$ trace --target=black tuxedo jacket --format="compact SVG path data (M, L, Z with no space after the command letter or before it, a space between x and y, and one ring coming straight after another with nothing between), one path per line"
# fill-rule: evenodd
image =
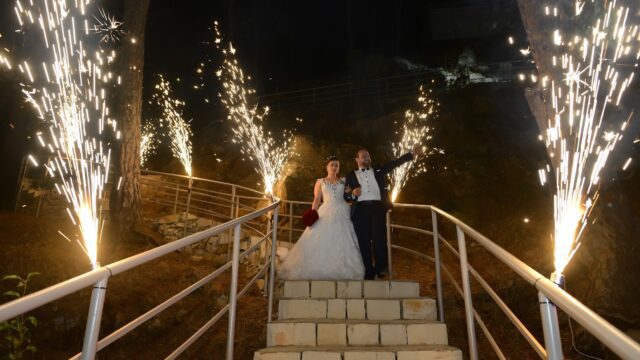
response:
M376 181L379 187L382 202L387 210L392 208L392 204L387 184L387 174L388 174L398 167L414 158L412 153L408 153L400 157L378 166L379 165L373 165L372 167ZM358 169L349 172L346 176L346 183L351 189L355 189L361 187L356 176L356 171L361 171ZM352 206L352 216L357 206L357 197L352 196L351 199L354 202Z

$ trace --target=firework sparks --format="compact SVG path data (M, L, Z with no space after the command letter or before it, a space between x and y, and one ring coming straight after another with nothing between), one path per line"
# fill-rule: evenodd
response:
M140 158L141 166L145 166L149 158L155 151L157 149L158 141L157 133L155 132L155 128L152 123L148 122L143 126L140 147Z
M9 55L9 50L5 48L4 49L0 49L0 66L4 66L7 70L12 70L12 67Z
M192 132L189 125L184 119L182 110L185 104L183 101L173 98L171 84L162 75L158 75L159 79L159 83L155 86L155 92L152 97L156 103L162 110L162 124L168 128L171 144L172 153L182 164L188 176L192 176L192 144L191 142Z
M556 274L561 274L579 247L581 236L588 222L588 217L597 200L601 173L611 153L621 138L631 114L621 114L623 110L618 106L633 77L633 67L625 65L637 62L639 54L634 48L638 41L638 26L628 24L629 8L616 5L616 1L602 2L575 1L575 18L587 13L604 13L603 17L596 19L585 33L564 35L558 30L554 31L551 41L559 51L549 60L556 74L547 74L550 81L550 100L552 115L544 132L544 139L554 168L556 193L554 197L554 262ZM543 169L538 173L542 184L547 181L546 175L552 169ZM556 10L552 12L547 9L545 13L556 18ZM602 5L606 7L602 9L586 9Z
M233 45L229 43L228 48L223 48L221 35L216 21L214 28L216 36L215 43L224 55L224 61L222 66L216 73L222 82L224 90L220 95L222 103L228 108L228 119L234 123L233 131L234 137L234 142L240 144L242 153L251 160L256 162L257 170L261 175L265 193L272 194L276 183L282 178L285 166L293 153L293 135L286 130L280 140L276 141L269 132L264 130L264 121L269 111L268 107L260 108L254 99L255 91L247 86L247 78L238 63Z
M402 132L399 141L392 144L393 153L395 157L399 157L411 151L416 144L423 144L431 139L430 133L431 129L428 125L431 120L437 115L437 103L431 98L427 94L421 85L418 100L419 106L417 110L406 110L404 114L404 122L402 125ZM391 198L394 202L404 186L409 179L427 170L424 162L408 162L396 168L390 175L391 185ZM431 153L436 150L432 149Z
M49 175L58 179L55 186L58 192L65 197L70 206L67 211L72 222L79 230L82 240L78 242L95 268L98 262L98 244L102 235L103 222L100 215L103 193L107 182L110 159L109 143L104 140L105 128L111 128L115 134L117 127L116 122L109 117L109 109L106 104L106 87L111 78L102 67L113 55L106 56L100 49L92 56L88 55L89 47L96 45L87 40L88 32L76 32L76 24L88 21L85 15L89 0L72 2L52 0L42 0L42 7L16 2L15 12L24 32L29 27L38 27L42 32L42 47L45 53L42 64L34 67L26 61L19 63L19 69L27 79L22 91L26 99L34 108L39 118L49 125L48 138L51 143L46 143L41 134L37 134L41 147L50 153L51 160L44 164Z
M108 14L104 9L100 8L97 16L94 16L95 22L94 26L92 29L92 31L100 36L100 42L108 43L109 42L115 43L122 39L126 33L121 28L124 22L117 21L114 16Z

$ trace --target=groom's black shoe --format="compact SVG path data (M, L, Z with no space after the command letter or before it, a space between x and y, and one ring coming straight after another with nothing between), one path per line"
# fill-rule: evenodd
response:
M376 276L371 274L365 274L364 280L375 280L376 278Z
M380 273L377 274L377 279L385 279L389 276L389 272L388 268L385 268L381 270Z

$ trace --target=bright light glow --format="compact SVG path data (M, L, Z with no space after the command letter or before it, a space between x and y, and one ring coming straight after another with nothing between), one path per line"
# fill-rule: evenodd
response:
M191 141L192 133L189 125L184 119L182 110L185 104L183 101L173 98L172 90L170 82L161 75L158 75L159 81L155 88L153 96L154 101L162 110L162 117L161 121L162 125L168 128L169 136L171 140L171 147L174 157L180 161L184 168L187 175L192 176L192 145Z
M152 123L148 122L143 125L142 129L142 133L140 147L140 161L141 167L144 167L147 162L149 158L155 151L157 147L158 143L158 136L155 128Z
M220 95L222 103L228 108L228 118L233 124L232 130L234 135L233 141L240 145L242 154L256 163L256 170L261 176L265 194L273 194L275 184L283 178L286 164L294 153L293 135L285 130L279 140L275 140L271 133L265 130L264 123L269 111L268 107L259 107L255 95L255 91L248 86L247 82L251 77L246 77L235 56L236 50L231 43L224 49L221 33L215 21L215 44L224 56L223 64L216 74L222 82L223 90Z
M23 28L22 32L29 33L33 30L42 32L42 36L31 37L33 41L41 41L40 46L33 50L33 57L42 57L43 65L31 66L26 61L19 63L24 75L29 79L28 85L23 83L22 92L37 114L49 128L45 133L48 138L45 149L49 149L51 160L44 164L49 175L57 179L56 188L66 199L70 205L66 212L79 231L81 240L77 240L95 268L98 263L98 244L101 238L103 224L101 213L105 185L108 181L110 158L110 144L103 138L106 128L111 128L114 134L117 130L116 121L109 117L109 110L105 102L107 85L111 86L109 77L103 75L109 73L102 68L105 55L96 42L92 42L86 31L76 31L76 24L89 24L84 11L91 1L77 1L40 0L36 6L34 1L21 3L16 1L15 12ZM88 49L96 49L95 54L89 55ZM38 140L44 142L42 134L38 134Z
M410 109L405 111L402 125L396 122L396 126L401 127L399 140L391 145L395 157L399 157L411 151L415 145L421 145L424 147L431 138L430 134L431 130L429 124L437 115L437 109L438 105L431 97L431 90L428 95L422 86L419 88L418 107L415 109ZM391 199L394 203L408 179L426 171L426 167L424 161L410 161L398 167L390 174L391 192ZM421 159L424 160L431 153L441 150L432 149Z
M601 173L611 153L620 139L630 115L618 106L633 77L633 67L627 64L637 62L636 51L628 51L632 47L637 47L638 37L633 35L637 32L637 26L629 24L628 8L616 5L616 1L598 2L575 1L575 16L567 21L581 22L579 16L584 13L604 14L582 33L564 35L558 30L554 31L549 43L556 44L555 52L548 61L553 67L552 74L542 74L549 77L552 111L545 134L545 141L553 166L555 175L554 216L554 264L556 274L562 274L578 248L591 211L597 201ZM546 173L541 170L539 176L542 183L546 182ZM585 11L587 6L604 8ZM584 30L582 26L576 26L579 32ZM562 39L573 39L566 44Z
M125 36L125 32L121 28L123 24L122 22L116 20L114 16L109 15L103 8L99 9L98 15L94 16L95 22L96 22L92 30L94 32L100 36L100 42L113 42L113 43L117 42Z

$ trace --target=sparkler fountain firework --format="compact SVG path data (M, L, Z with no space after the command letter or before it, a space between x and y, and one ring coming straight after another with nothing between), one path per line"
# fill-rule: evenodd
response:
M254 99L255 90L248 87L246 83L250 78L245 78L245 74L239 65L235 54L236 50L230 42L226 49L222 44L222 37L216 21L214 25L216 47L220 49L224 57L223 65L217 72L217 76L221 79L224 91L220 95L222 103L228 108L228 119L233 122L234 142L240 144L242 153L251 160L256 162L258 173L262 176L263 187L266 194L273 194L275 184L281 179L285 166L293 153L293 138L291 132L285 131L280 140L276 142L270 132L264 130L264 119L268 116L269 107L260 108Z
M21 25L26 32L28 26L37 24L42 32L43 47L46 54L41 66L32 66L26 61L19 63L18 68L27 78L22 90L27 101L33 106L39 118L49 125L49 144L40 133L37 136L42 146L51 153L53 159L44 165L51 176L60 180L56 185L57 191L64 196L71 206L68 210L71 220L80 230L82 242L78 241L94 267L98 265L98 244L101 238L103 224L100 214L102 196L107 182L110 159L110 145L107 141L105 131L109 126L119 138L116 122L109 117L109 109L106 103L106 86L112 82L113 77L110 72L103 70L103 66L114 61L115 53L107 55L98 49L93 56L88 55L88 45L92 44L89 37L87 13L90 0L72 2L64 1L42 0L43 7L29 6L16 2L15 12ZM84 31L78 31L78 24L84 23Z
M392 144L393 153L396 158L401 156L412 150L416 144L423 144L431 139L429 123L437 114L437 108L438 104L428 96L421 85L419 89L420 94L418 98L419 108L416 110L406 110L404 114L404 121L402 125L401 136L400 140ZM404 164L397 168L390 174L391 186L391 200L395 202L402 189L408 180L417 175L426 171L426 167L424 162L415 162L411 161ZM424 152L428 155L430 153Z
M152 123L147 123L143 126L140 147L140 161L141 167L145 166L149 158L155 151L157 147L158 143L158 139L157 134L154 127Z
M589 2L577 1L572 21L577 21L586 14L601 14L585 32L565 35L556 29L551 41L558 53L546 61L551 63L552 74L542 74L547 80L551 114L543 134L553 168L556 192L554 198L554 263L556 276L560 276L580 246L580 241L588 222L589 216L598 199L598 192L602 172L612 152L621 139L632 114L620 107L621 101L634 76L634 69L640 55L637 47L640 35L638 25L630 25L629 9L615 1L599 1ZM548 170L540 169L541 182L546 182ZM555 18L556 11L545 9L549 17Z
M171 140L171 148L174 155L182 164L189 178L186 208L184 215L184 235L186 236L193 180L192 179L192 145L191 141L192 133L190 126L184 119L182 109L185 104L183 101L173 98L171 84L162 75L158 75L159 81L155 88L156 90L153 95L153 99L162 110L162 121L163 126L168 128L168 134Z
M116 122L109 117L109 109L106 103L106 90L113 77L110 72L103 70L103 66L113 61L116 53L106 54L99 49L92 55L88 54L90 48L98 44L92 44L89 32L90 26L87 14L92 6L91 0L66 1L62 0L40 0L36 6L34 1L23 4L19 1L15 2L15 12L21 27L26 32L36 25L41 31L42 49L35 49L34 58L44 49L44 57L41 65L32 66L26 61L19 63L18 68L27 78L22 91L41 119L49 125L50 144L46 142L39 133L38 138L42 146L49 151L53 159L44 165L50 176L57 178L56 190L66 198L70 206L67 211L73 224L77 226L81 238L78 242L87 255L94 269L98 268L98 245L101 239L104 222L100 215L105 187L108 181L111 150L104 130L111 127L118 137ZM94 358L108 278L103 278L93 288L83 347L83 358Z
M580 241L589 220L589 216L598 200L602 172L612 152L621 139L631 117L631 112L624 110L620 105L626 90L632 81L640 52L638 52L639 30L638 25L630 25L630 9L616 1L594 0L589 2L577 0L571 14L566 14L560 0L554 4L540 4L549 24L544 25L555 29L544 45L551 53L550 58L538 58L540 85L546 95L547 115L546 124L542 122L543 136L552 166L539 170L540 181L544 184L552 171L555 188L554 203L554 272L550 279L562 287L564 280L564 271L580 246ZM540 306L547 350L550 359L563 359L555 307L543 294L539 293Z
M168 129L168 134L171 140L171 149L174 156L180 161L189 177L192 177L192 144L191 142L192 132L189 125L183 118L183 108L185 104L183 101L173 98L171 83L167 80L162 75L158 75L159 82L155 87L155 91L152 98L162 111L162 115L161 124Z

